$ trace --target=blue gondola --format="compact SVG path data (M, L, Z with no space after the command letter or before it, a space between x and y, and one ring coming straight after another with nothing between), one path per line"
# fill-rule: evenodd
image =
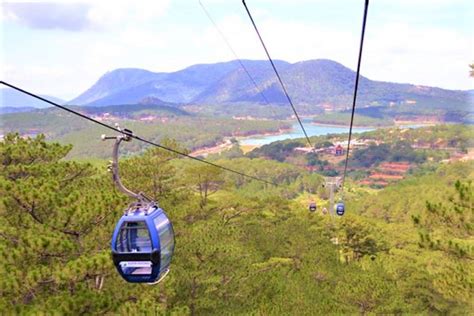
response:
M345 211L345 206L343 202L338 202L340 203L337 203L335 207L336 213L336 214L340 216L344 215Z
M112 171L113 180L118 189L127 195L137 200L126 211L117 224L112 237L111 246L113 262L119 273L126 281L136 283L158 283L168 274L175 244L173 227L165 212L153 201L142 193L135 193L123 186L119 176L119 169L118 158L119 146L122 141L131 141L133 134L128 130L116 127L123 133L115 137L109 137L102 135L102 140L115 139L115 144L113 150L113 160L108 170Z
M126 281L136 283L155 283L160 281L165 277L168 272L174 250L174 231L171 223L163 210L155 205L147 207L138 207L128 211L119 221L114 231L111 244L113 261L115 266L120 274Z
M315 212L317 210L317 206L315 202L311 202L309 205L309 211L311 212Z

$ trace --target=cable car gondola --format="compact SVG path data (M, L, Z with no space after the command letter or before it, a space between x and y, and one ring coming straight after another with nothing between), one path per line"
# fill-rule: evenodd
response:
M317 210L317 206L315 202L311 202L309 205L309 211L311 212L315 212Z
M112 257L115 267L125 281L135 283L158 283L168 274L175 244L173 227L165 212L157 204L142 193L135 193L124 187L120 180L118 169L118 151L121 141L130 141L132 132L124 128L123 134L115 137L102 136L102 140L115 139L111 169L114 183L124 193L138 200L129 206L117 224L113 233L111 244Z
M338 202L340 203L337 203L335 207L336 213L336 214L340 216L344 215L345 211L345 206L343 202Z
M120 274L126 281L136 283L156 283L162 280L169 271L172 256L174 249L174 234L172 225L165 213L162 209L155 205L136 206L127 210L117 224L113 234L111 246L114 264Z

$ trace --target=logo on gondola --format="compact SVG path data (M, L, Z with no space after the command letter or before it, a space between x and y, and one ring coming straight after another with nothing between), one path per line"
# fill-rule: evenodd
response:
M152 265L153 264L149 261L123 261L119 263L122 268L150 268Z

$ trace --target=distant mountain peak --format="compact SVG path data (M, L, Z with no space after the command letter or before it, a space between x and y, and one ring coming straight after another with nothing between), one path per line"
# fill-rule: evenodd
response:
M138 102L139 104L148 105L159 105L164 103L164 101L158 98L152 96L148 96L142 99Z
M76 98L70 101L69 103L78 105L91 104L100 99L108 97L125 89L143 84L151 81L162 76L163 74L152 72L144 69L134 68L120 68L108 72L101 76L97 82L90 88Z
M155 73L148 70L137 68L119 68L112 70L108 71L103 75L99 78L98 82L106 80L110 80L110 78L114 78L114 79L118 78L120 79L127 80L134 76L150 75L154 75Z

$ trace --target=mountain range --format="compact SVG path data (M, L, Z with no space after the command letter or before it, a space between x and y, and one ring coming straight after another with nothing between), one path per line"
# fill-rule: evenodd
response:
M203 104L222 104L229 105L243 103L265 103L265 99L274 104L286 104L286 99L268 61L258 60L241 60L257 84L258 90L253 84L237 60L219 63L194 65L179 71L167 73L129 68L119 69L106 73L90 88L68 103L77 105L98 106L117 104L135 104L148 97L154 97L170 103ZM334 61L322 59L291 63L276 59L275 64L291 97L295 104L320 105L335 109L345 109L351 104L356 72ZM469 91L453 90L424 86L377 81L361 76L358 95L358 103L361 107L379 105L423 104L444 108L469 109L471 100Z
M222 106L227 107L242 104L264 104L268 101L273 104L287 106L287 100L268 61L264 60L241 60L257 85L257 89L237 60L227 62L194 65L175 72L152 72L144 69L128 68L117 69L106 73L86 91L67 103L73 105L101 107L110 105L141 104L151 101L178 105L186 104ZM319 59L292 63L275 59L275 64L294 103L302 108L316 111L327 110L345 110L351 105L356 72L339 63L326 59ZM358 93L358 108L378 106L412 109L426 113L434 110L453 111L462 116L473 111L473 91L450 90L425 86L377 81L361 76ZM2 103L2 107L45 107L44 103L34 100L13 90L0 89ZM63 104L63 100L47 96L47 98Z

